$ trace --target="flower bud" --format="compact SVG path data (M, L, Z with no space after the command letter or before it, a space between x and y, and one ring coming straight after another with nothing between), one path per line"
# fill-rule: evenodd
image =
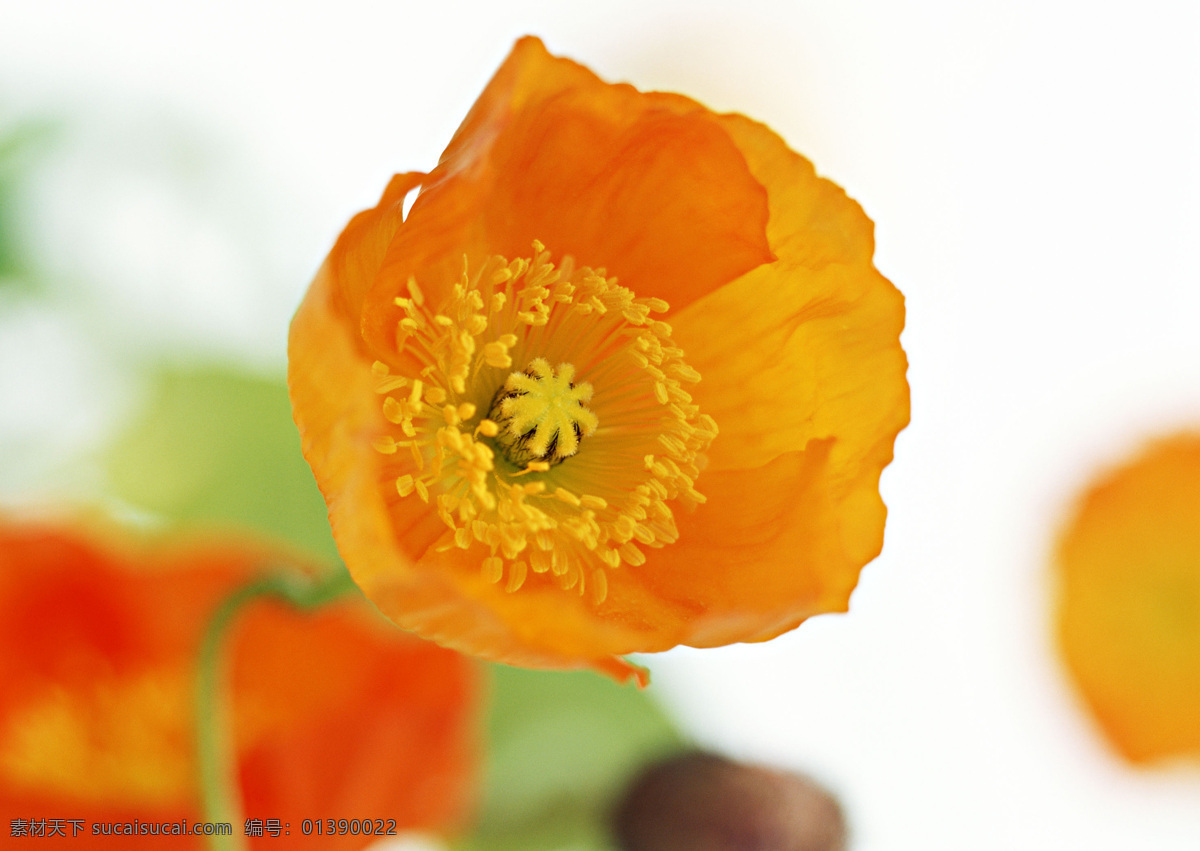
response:
M717 755L697 751L665 760L650 767L632 783L614 812L613 826L618 846L625 851L840 851L846 847L846 826L839 804L831 794L807 778L784 771L739 763Z

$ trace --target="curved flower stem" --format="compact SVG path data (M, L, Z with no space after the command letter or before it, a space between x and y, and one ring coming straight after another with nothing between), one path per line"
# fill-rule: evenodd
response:
M273 597L302 610L312 610L336 599L356 587L346 570L341 570L331 575L310 581L293 575L276 575L259 578L237 589L220 603L209 622L200 644L195 694L196 739L203 813L206 821L233 825L232 836L209 836L209 847L215 851L240 851L246 847L236 772L236 763L228 697L228 663L223 652L227 635L233 622L244 606L258 598Z

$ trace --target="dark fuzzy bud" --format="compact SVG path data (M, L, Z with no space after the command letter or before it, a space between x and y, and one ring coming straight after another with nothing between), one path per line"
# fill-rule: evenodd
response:
M830 793L803 776L758 766L744 765L713 754L693 752L655 764L634 781L614 812L613 827L617 842L624 851L842 851L846 846L846 826L839 804Z

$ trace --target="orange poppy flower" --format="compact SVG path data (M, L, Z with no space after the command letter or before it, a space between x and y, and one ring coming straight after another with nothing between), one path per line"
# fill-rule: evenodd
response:
M1058 547L1057 568L1058 589L1057 632L1065 662L1085 701L1111 744L1127 759L1139 763L1172 756L1200 757L1200 434L1178 436L1155 445L1129 465L1107 475L1087 492Z
M326 498L339 551L364 592L397 624L457 649L512 664L557 668L592 666L620 677L633 672L619 654L770 639L818 613L844 610L861 568L881 551L885 514L877 484L909 412L901 294L872 267L873 226L855 203L764 126L737 114L717 115L686 97L605 84L583 66L549 55L537 38L521 39L467 116L432 173L395 176L377 206L356 216L342 234L294 318L289 341L289 386L305 455ZM420 188L406 216L403 201Z
M90 848L206 848L205 836L108 834L109 825L190 825L202 820L197 787L192 694L200 637L217 602L254 575L272 554L245 548L214 548L115 555L63 531L0 524L0 805L6 831L24 829ZM346 602L307 616L277 604L255 604L238 620L230 647L232 717L239 774L247 818L279 819L287 848L357 849L374 842L374 828L435 829L460 817L470 793L474 757L475 685L473 668L464 657L397 632L361 602ZM329 835L303 834L303 819L371 819L372 835ZM250 845L275 848L281 840L267 833Z

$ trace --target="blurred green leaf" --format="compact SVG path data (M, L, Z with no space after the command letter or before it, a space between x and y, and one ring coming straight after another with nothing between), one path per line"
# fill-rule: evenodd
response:
M225 366L165 369L156 376L147 405L131 427L115 443L105 464L115 497L176 523L245 525L283 539L322 558L337 558L323 500L302 455L284 380L251 376Z
M609 851L612 847L608 835L608 813L625 784L646 764L686 747L681 734L645 690L622 685L590 672L545 672L492 665L493 695L489 714L487 772L482 812L473 834L454 843L451 851Z
M32 170L47 149L57 130L56 126L47 122L26 122L0 131L0 287L7 289L18 289L28 293L36 291L38 282L31 272L29 259L19 225L23 202L22 193Z

